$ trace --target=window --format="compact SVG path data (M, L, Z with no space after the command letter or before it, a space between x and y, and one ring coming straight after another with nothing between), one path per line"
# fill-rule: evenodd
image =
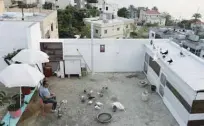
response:
M108 10L108 7L106 7L106 10Z
M105 45L100 45L100 52L105 52Z
M150 56L146 53L145 54L145 62L149 64L149 60Z
M128 25L126 25L126 28L128 28Z
M102 9L103 8L99 8L100 12Z
M95 33L99 34L98 33L98 30L96 28Z
M183 48L187 49L188 47L189 46L183 45Z
M204 100L194 100L192 106L191 112L192 114L199 113L204 113L204 106L203 108L204 104Z
M51 31L53 31L53 22L51 25Z
M59 7L57 4L56 6L57 10Z
M201 52L201 50L196 50L195 55L200 56Z
M164 88L161 84L159 87L159 93L163 98L164 94Z
M144 71L147 75L148 67L147 63L144 63Z
M195 53L195 49L191 48L190 47L190 52Z
M160 72L160 68L159 64L155 61L153 61L153 59L150 55L149 61L149 65L158 76L159 76Z
M179 93L171 84L167 79L166 84L166 85L169 89L174 95L178 100L179 102L180 100L180 102L189 113L191 112L191 107L186 101Z
M166 76L162 73L161 72L160 81L163 86L167 85L166 84Z
M107 34L107 30L104 30L104 34Z
M117 28L117 31L121 30L119 29L121 28Z

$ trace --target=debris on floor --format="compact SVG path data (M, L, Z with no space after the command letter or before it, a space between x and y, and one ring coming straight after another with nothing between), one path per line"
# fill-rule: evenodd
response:
M126 78L136 78L138 76L136 75L130 75L126 76Z
M146 89L143 93L142 91L142 101L146 101L145 102L149 100L149 93Z
M118 99L117 96L113 96L112 95L111 100L115 102L119 100Z

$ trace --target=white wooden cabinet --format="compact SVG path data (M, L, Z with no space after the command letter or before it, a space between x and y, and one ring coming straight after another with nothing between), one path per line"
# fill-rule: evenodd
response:
M69 75L74 74L79 74L77 75L81 76L81 61L78 59L74 59L70 60L65 60L65 74Z

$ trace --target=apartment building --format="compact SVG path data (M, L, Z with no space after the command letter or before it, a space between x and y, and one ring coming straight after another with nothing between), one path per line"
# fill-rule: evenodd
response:
M161 13L155 10L145 10L147 11L141 10L140 13L139 20L140 22L144 22L144 24L148 23L152 24L156 23L160 26L165 26L166 19L163 17L162 17Z
M109 38L117 38L115 39L128 38L130 36L130 32L134 29L132 29L132 25L135 25L133 19L117 18L113 18L112 19L113 15L109 15L109 18L104 19L100 17L90 18L85 18L84 20L85 24L91 25L89 24L93 23L94 35L95 38L102 38L100 39Z
M2 0L0 0L0 14L2 14L4 12L5 8L4 1Z
M97 8L99 11L103 11L105 13L111 13L115 16L117 16L117 13L119 8L118 4L112 3L107 3L106 0L99 0L98 3L91 3L90 5Z
M24 17L22 14L21 9L17 8L10 8L12 9L7 9L7 11L0 15L0 19L2 22L5 21L14 21L31 22L40 22L41 34L42 38L58 38L58 24L57 15L57 11L49 10L40 10L36 8L28 9L24 9ZM24 18L24 20L21 19Z

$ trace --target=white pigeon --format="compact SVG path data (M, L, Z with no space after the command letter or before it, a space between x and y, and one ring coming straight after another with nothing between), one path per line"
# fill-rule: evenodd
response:
M88 103L90 106L93 102L94 101L89 101Z
M125 107L119 102L115 102L111 105L113 106L111 107L116 106L119 110L124 111L125 109Z
M100 107L96 105L95 108L96 110L100 110L101 108Z
M96 105L100 107L103 106L103 103L99 102L96 102Z
M90 93L91 95L93 92L93 90L91 90Z

